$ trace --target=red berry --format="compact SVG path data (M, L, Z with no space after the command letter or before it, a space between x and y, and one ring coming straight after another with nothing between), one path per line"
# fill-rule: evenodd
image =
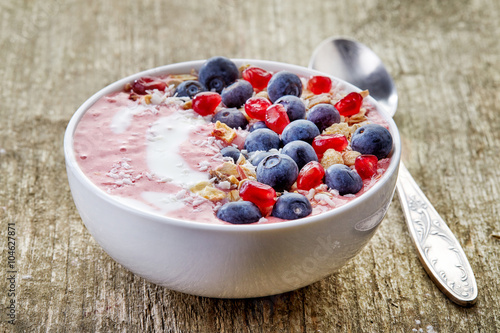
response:
M256 181L251 180L247 180L242 183L239 190L239 194L242 199L253 203L258 206L264 216L268 215L271 212L276 200L276 193L274 189L270 186Z
M266 111L265 120L266 126L275 132L281 134L285 128L290 122L288 115L284 106L280 104L274 104L269 107Z
M319 159L323 156L324 152L329 149L334 149L340 152L344 150L348 145L348 140L344 135L340 134L325 134L316 136L313 140L312 145Z
M268 83L272 76L272 74L261 68L257 67L248 67L242 72L242 76L244 80L248 81L254 89L261 90L265 89L267 87Z
M368 179L375 175L377 171L377 168L378 160L376 156L372 155L364 154L366 155L361 155L356 158L355 161L355 168L357 172L361 177L363 179Z
M330 92L330 91L332 87L332 82L330 78L326 76L314 76L309 79L307 86L308 90L309 90L314 94L316 95Z
M311 161L304 165L300 171L297 180L297 188L303 190L309 190L318 186L323 183L323 179L325 175L325 171L323 167L320 163L315 161Z
M165 82L153 77L142 77L139 79L134 81L131 85L132 90L136 93L141 95L145 95L147 94L147 90L151 90L158 89L159 91L163 91L165 90L167 86Z
M335 107L339 112L341 116L349 117L354 115L359 112L362 105L363 98L360 94L356 92L352 92L336 103Z
M218 93L214 92L202 92L195 95L192 101L192 107L194 111L203 116L206 116L214 113L217 107L221 101L221 97Z
M266 113L267 108L271 106L271 102L267 99L262 97L255 97L248 99L245 104L245 113L252 118L257 119L263 121L265 121Z

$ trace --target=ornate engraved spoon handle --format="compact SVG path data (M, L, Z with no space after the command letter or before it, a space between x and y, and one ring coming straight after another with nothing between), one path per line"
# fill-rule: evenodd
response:
M477 296L477 286L473 271L459 243L449 228L420 189L402 162L399 169L399 175L397 185L398 193L412 240L417 248L420 260L428 274L443 293L456 303L462 306L469 306L475 303Z

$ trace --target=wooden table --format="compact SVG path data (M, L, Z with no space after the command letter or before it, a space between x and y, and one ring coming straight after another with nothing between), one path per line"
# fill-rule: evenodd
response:
M500 2L491 0L463 1L292 1L124 1L26 1L0 0L0 219L1 249L0 270L1 330L25 332L139 332L413 332L494 332L500 330L500 242L499 238L500 190ZM277 296L240 300L221 300L186 295L148 283L114 262L95 242L85 228L74 206L66 179L62 142L66 125L76 108L101 87L129 74L160 65L221 55L229 57L275 60L307 66L313 47L329 35L347 35L368 44L380 55L395 78L400 96L399 109L395 117L403 138L405 163L460 241L475 272L479 288L478 304L465 309L449 301L430 280L419 262L405 225L399 203L395 199L382 225L367 247L340 272L302 289ZM8 232L14 230L15 248L8 251ZM11 313L16 314L13 326L8 321Z

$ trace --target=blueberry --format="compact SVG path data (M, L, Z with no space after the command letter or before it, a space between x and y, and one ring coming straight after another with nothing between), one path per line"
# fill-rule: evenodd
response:
M288 144L288 143L293 141L300 140L307 142L311 144L313 140L316 136L320 135L320 132L317 126L312 122L308 120L302 120L297 120L292 122L286 126L282 133L281 137L284 145Z
M293 141L285 145L282 150L281 153L289 156L295 161L297 165L300 171L304 165L311 161L318 161L317 155L315 151L311 145L303 141L297 140L299 141Z
M213 116L212 120L213 124L219 121L234 129L241 128L243 129L247 127L248 121L242 112L235 108L231 108L227 109L223 109L218 112Z
M227 87L223 89L222 94L221 92L222 102L228 107L233 107L238 108L245 104L248 99L252 97L254 91L252 85L248 81L244 80L237 80L236 82Z
M307 119L313 122L318 128L321 132L328 127L336 123L340 123L341 118L338 110L331 104L317 104L308 111Z
M217 92L221 93L224 87L228 86L237 80L239 76L239 71L235 64L230 60L224 57L219 56L208 59L202 66L199 71L198 79L201 84L205 86L208 90Z
M280 104L284 106L290 121L301 119L305 119L306 112L306 108L304 103L299 97L291 95L287 95L278 99L274 104Z
M287 155L281 154L273 154L263 159L257 167L256 171L257 181L268 185L274 188L278 193L289 189L296 181L299 171L297 165L294 160Z
M295 96L300 97L302 93L302 83L299 77L295 74L286 71L282 71L273 75L268 84L267 88L268 96L272 103L273 103L281 97L287 95L291 95Z
M223 205L217 212L216 216L220 219L233 224L247 224L257 222L262 217L261 213L259 209L254 203L247 201L238 201L234 202L230 202Z
M277 153L275 152L263 151L261 152L255 153L250 160L250 163L255 166L259 166L257 165L266 157Z
M375 155L379 159L387 157L392 148L392 137L389 131L383 126L376 124L367 124L357 129L353 135L351 141L351 146L354 151L358 151L362 154L368 154Z
M250 127L249 131L252 132L257 129L264 128L268 128L264 121L258 121L256 122L250 126Z
M310 215L312 211L312 207L308 199L303 195L296 193L285 193L277 199L275 204L271 215L283 219L290 220L302 218Z
M334 164L327 169L325 173L325 183L330 189L334 189L338 191L340 195L350 194L354 194L358 192L362 189L363 185L362 179L357 172L351 169L347 166L342 164Z
M259 151L268 151L271 149L279 149L280 144L281 142L278 134L273 131L269 129L258 129L250 133L249 133L245 140L245 145L244 143L245 148L248 152Z
M235 164L238 160L241 154L241 152L236 148L232 146L228 146L220 150L220 153L225 157L229 157L233 159L233 160Z
M177 86L175 93L178 97L188 97L192 98L198 93L206 91L206 88L198 81L192 80L183 81L183 82Z

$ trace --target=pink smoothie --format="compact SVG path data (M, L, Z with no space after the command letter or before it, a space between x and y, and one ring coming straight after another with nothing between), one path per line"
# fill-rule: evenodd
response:
M191 110L188 98L178 98L174 96L175 87L170 84L171 77L160 78L170 86L163 91L154 90L145 96L138 96L126 90L103 97L90 108L81 119L74 134L74 149L80 166L85 175L102 190L116 199L139 209L179 219L206 223L229 224L216 217L215 212L225 203L233 198L228 194L237 190L237 185L227 181L215 183L212 172L229 161L220 155L220 150L229 144L213 135L214 125L211 121L211 116L203 117ZM361 191L354 195L341 196L334 190L329 190L324 184L308 191L294 190L306 196L310 201L313 208L312 215L319 214L336 208L360 196L374 185L388 167L390 158L379 160L377 174L370 179L364 180L364 185ZM223 199L207 199L192 191L192 187L201 184L207 184L218 191L227 194ZM372 105L364 101L363 108L366 112L366 122L377 123L387 126L381 116ZM241 149L248 131L239 129L230 144ZM284 221L268 215L256 223L268 223ZM247 161L244 165L247 169L255 168ZM341 95L341 90L333 93Z

